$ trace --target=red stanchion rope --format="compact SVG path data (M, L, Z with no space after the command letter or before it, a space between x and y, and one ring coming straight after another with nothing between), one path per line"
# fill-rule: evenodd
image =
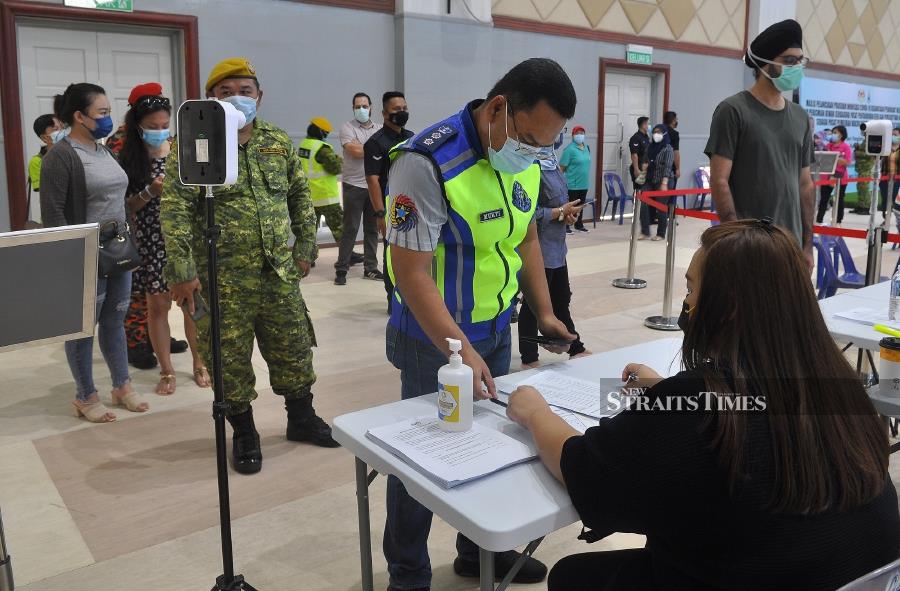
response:
M668 206L655 199L691 195L711 195L711 189L694 188L659 191L644 191L637 194L642 202L662 212L667 212ZM815 234L863 239L867 238L868 232L864 230L834 227L830 226L814 225L813 230ZM676 208L674 214L683 216L711 221L721 221L716 213L693 209ZM846 183L865 182L873 182L875 177L854 177L856 178L819 180L813 183L818 186L835 186L839 180L846 180ZM886 241L900 244L900 234L889 234ZM885 181L890 179L889 175L882 175L879 180ZM895 180L900 182L900 174L895 176Z

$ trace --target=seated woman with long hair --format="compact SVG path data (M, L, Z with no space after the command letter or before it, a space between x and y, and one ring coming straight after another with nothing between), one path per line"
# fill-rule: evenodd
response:
M565 485L585 526L598 533L629 532L646 535L645 548L580 554L563 558L549 574L550 591L766 589L823 590L836 588L896 559L900 550L900 522L896 492L888 474L889 435L855 373L826 330L796 238L767 221L744 220L706 229L686 275L688 292L680 324L685 332L682 353L683 371L665 380L645 366L631 364L622 373L630 392L643 392L652 406L625 411L580 435L553 413L536 390L524 386L511 395L508 416L532 432L545 465ZM673 412L656 410L675 397L699 399L698 409ZM733 406L742 395L746 411Z

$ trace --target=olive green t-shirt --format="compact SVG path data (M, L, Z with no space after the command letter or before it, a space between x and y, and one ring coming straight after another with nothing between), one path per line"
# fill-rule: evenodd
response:
M722 101L713 114L708 142L704 151L708 156L717 155L733 161L729 183L738 219L771 217L775 223L796 235L802 245L802 223L800 201L800 171L809 166L813 158L812 132L808 115L802 107L792 102L786 102L785 108L779 111L772 110L761 103L748 91L743 91Z

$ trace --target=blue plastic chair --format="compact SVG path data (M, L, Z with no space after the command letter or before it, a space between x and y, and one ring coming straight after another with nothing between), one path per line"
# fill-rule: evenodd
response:
M884 591L888 589L897 589L900 585L900 558L867 574L841 587L838 591Z
M708 174L703 170L698 168L694 174L695 183L697 188L704 189L710 189L710 180ZM710 195L711 211L714 211L714 204L711 198L711 193L703 193L699 195L700 201L696 209L703 210L707 195Z
M813 244L818 254L817 260L816 283L818 290L818 300L835 295L837 289L858 289L865 286L865 274L859 273L842 237L828 236L814 236ZM885 281L890 278L881 276L879 281ZM842 265L844 270L844 274L840 273Z
M606 214L611 203L612 205L612 217L615 218L616 207L619 206L619 225L623 225L624 210L626 201L630 201L633 197L626 194L623 182L619 174L612 172L603 172L604 185L607 193L607 199L601 217L601 222Z

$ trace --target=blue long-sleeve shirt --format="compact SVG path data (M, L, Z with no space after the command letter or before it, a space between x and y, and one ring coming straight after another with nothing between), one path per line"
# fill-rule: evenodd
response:
M535 217L545 268L553 269L565 266L567 253L565 223L553 217L552 209L562 207L568 200L568 189L565 175L558 168L548 170L542 169L539 194Z

